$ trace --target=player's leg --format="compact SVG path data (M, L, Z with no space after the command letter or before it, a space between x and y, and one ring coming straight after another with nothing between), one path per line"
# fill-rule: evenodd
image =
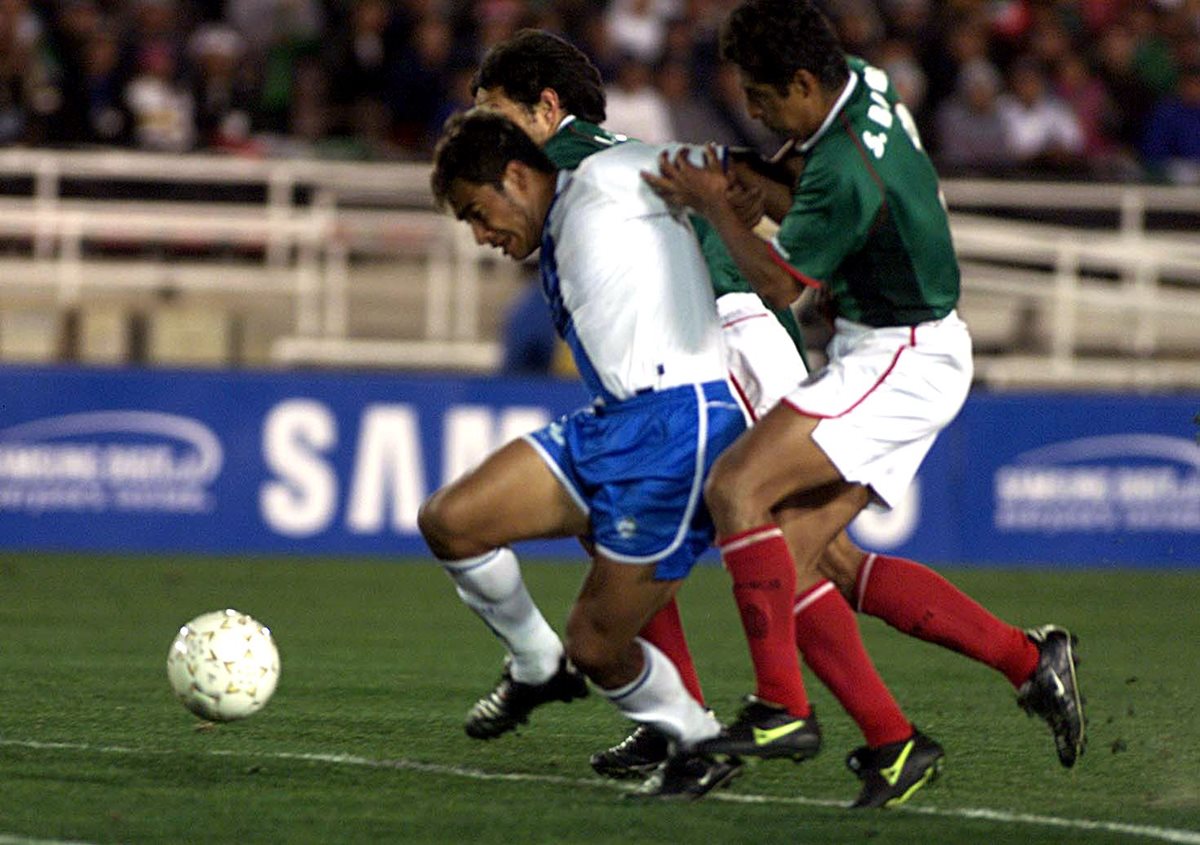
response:
M808 667L834 695L861 730L867 744L851 754L847 762L863 783L855 808L894 806L907 800L918 789L936 777L944 754L939 744L913 727L878 673L863 644L855 615L832 581L822 578L797 596L795 608L796 644ZM839 482L790 500L775 512L788 538L796 538L793 548L799 567L814 566L827 540L838 532L868 503L868 491L860 485Z
M587 531L587 516L530 443L519 439L501 448L476 469L437 491L422 507L418 520L423 536L453 581L460 597L502 641L509 655L501 680L493 692L478 701L467 716L466 731L480 740L498 736L524 722L533 708L546 701L569 700L586 695L586 682L565 660L563 644L534 603L522 579L517 559L508 544L525 538L579 535Z
M1032 715L1038 715L1050 725L1061 764L1071 768L1085 747L1085 728L1075 676L1074 635L1054 625L1024 631L1000 619L933 570L914 561L895 556L863 552L842 531L822 553L819 567L823 575L831 580L857 611L880 619L897 630L921 640L937 644L996 669L1016 687L1019 705Z
M619 742L592 755L589 761L594 771L603 776L618 779L645 779L667 759L671 748L667 737L650 726L640 724ZM687 643L677 602L673 598L645 624L639 634L640 638L654 646L668 658L679 672L684 687L697 702L704 706L704 699L697 671Z
M595 559L569 617L567 628L567 653L609 700L626 716L668 738L679 753L636 793L649 798L697 798L731 779L741 767L735 761L717 762L690 753L696 744L716 735L721 727L713 715L688 694L673 663L659 649L637 635L651 617L672 599L681 581L657 579L655 566L614 561L601 555Z
M821 738L802 681L796 647L792 607L796 590L810 588L816 580L815 572L799 570L773 513L776 504L799 491L832 483L839 478L811 445L808 432L812 422L788 409L774 408L719 457L706 484L705 495L717 532L717 542L730 575L755 672L756 689L739 716L718 741L705 746L714 751L805 759L818 751Z

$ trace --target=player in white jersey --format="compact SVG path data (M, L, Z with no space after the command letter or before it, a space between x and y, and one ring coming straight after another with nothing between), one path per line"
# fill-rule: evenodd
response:
M592 551L592 564L567 623L565 650L559 645L555 667L521 665L524 659L546 660L545 649L523 651L517 644L557 639L522 587L516 595L490 597L486 619L513 655L505 680L491 698L496 711L517 709L523 717L545 700L569 700L585 692L574 684L572 662L629 718L667 734L680 751L646 782L639 794L657 797L697 797L732 778L741 764L688 753L696 744L719 734L716 718L688 695L672 662L636 634L667 603L714 534L700 492L715 457L745 429L746 420L728 385L721 333L705 265L688 222L672 213L640 180L637 173L652 165L661 149L632 143L593 156L574 172L559 172L531 138L504 116L475 110L451 120L436 150L432 184L435 197L471 226L476 239L520 261L540 247L541 278L557 330L570 346L594 404L500 449L475 470L436 492L422 507L419 524L426 541L451 575L494 569L499 575L518 565L509 544L531 538L579 536ZM523 672L554 675L550 683L522 683Z

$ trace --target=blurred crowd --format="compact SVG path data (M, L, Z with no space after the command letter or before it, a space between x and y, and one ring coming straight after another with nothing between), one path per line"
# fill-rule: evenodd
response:
M736 72L718 62L716 42L719 23L738 0L94 0L0 0L0 145L115 146L170 152L214 149L244 155L304 155L380 159L425 159L445 117L469 103L471 76L487 48L525 26L543 27L566 35L594 59L608 86L608 126L645 140L719 141L773 149L776 144L743 110ZM1153 179L1200 185L1200 0L821 0L848 49L887 70L943 172L959 174L1035 173L1103 179Z

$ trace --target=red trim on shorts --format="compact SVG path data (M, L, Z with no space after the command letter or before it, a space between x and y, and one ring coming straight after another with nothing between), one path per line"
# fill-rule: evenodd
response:
M910 326L910 338L908 344L899 348L886 369L869 389L851 405L838 414L823 414L807 411L791 401L789 397L784 397L782 401L798 413L805 416L818 419L834 419L848 414L869 397L884 381L894 368L900 356L905 349L915 347L916 343L916 326Z
M745 393L743 388L732 371L728 371L729 379L744 410L752 422L757 422L757 417L756 412Z
M722 329L728 328L748 320L768 317L770 315L763 313L757 313L755 314L746 315L722 324Z
M822 287L823 283L800 272L778 253L773 244L766 242L769 257L795 280L805 286L818 289Z

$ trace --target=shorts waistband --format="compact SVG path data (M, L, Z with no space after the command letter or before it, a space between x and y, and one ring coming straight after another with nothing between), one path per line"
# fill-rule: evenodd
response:
M608 401L598 398L592 402L597 412L614 413L619 411L632 410L654 402L682 401L694 396L697 385L692 383L656 389L649 387L636 391L635 395L626 399L614 401ZM726 380L715 380L698 384L705 398L710 401L729 400L733 397Z

